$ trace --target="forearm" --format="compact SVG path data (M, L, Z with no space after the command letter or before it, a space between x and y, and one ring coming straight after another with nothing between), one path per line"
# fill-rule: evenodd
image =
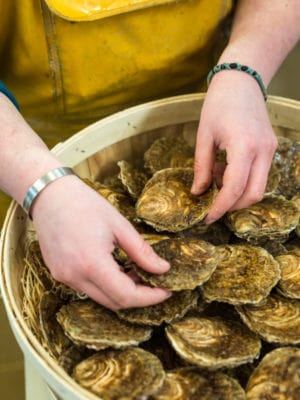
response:
M15 199L21 204L28 189L34 181L50 170L58 166L61 166L61 162L54 157L49 151L43 142L34 132L25 121L7 97L0 93L0 188Z
M268 0L239 0L233 23L232 30L229 42L219 60L219 63L228 62L236 62L247 65L256 70L261 75L265 85L267 86L289 52L294 46L300 38L300 4L299 0L276 0L272 1Z

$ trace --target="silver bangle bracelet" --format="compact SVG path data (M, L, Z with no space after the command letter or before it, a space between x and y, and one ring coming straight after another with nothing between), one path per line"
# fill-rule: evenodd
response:
M51 183L60 178L64 176L71 175L76 175L72 169L68 167L57 167L41 177L41 178L37 179L33 184L28 190L25 196L22 207L31 219L30 210L34 201L39 194Z

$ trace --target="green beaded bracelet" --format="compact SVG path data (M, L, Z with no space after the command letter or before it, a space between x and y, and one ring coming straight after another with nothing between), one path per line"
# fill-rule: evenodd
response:
M245 72L253 77L257 82L261 90L265 100L267 100L267 92L262 79L258 72L249 67L248 66L237 63L233 62L235 63L224 63L214 66L210 72L209 72L207 77L207 81L208 87L211 81L211 80L215 74L223 70L236 70Z

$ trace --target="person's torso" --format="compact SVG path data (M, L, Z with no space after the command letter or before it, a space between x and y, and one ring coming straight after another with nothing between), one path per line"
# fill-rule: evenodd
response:
M228 0L89 0L10 0L0 0L0 7L6 20L0 29L0 44L1 58L0 77L15 95L24 114L37 130L45 134L59 132L61 136L61 127L65 125L64 132L68 135L103 116L135 104L168 95L195 90L195 84L199 85L213 63L213 49L218 39L219 27L232 8L232 1ZM54 141L65 139L57 136Z

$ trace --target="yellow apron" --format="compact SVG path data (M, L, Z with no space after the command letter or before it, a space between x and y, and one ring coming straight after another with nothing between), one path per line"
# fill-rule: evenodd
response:
M199 90L215 60L214 51L221 37L221 29L232 8L232 0L21 0L0 0L1 16L3 20L0 25L0 78L17 98L23 114L30 124L43 138L50 147L91 123L104 116L139 103L171 95Z

